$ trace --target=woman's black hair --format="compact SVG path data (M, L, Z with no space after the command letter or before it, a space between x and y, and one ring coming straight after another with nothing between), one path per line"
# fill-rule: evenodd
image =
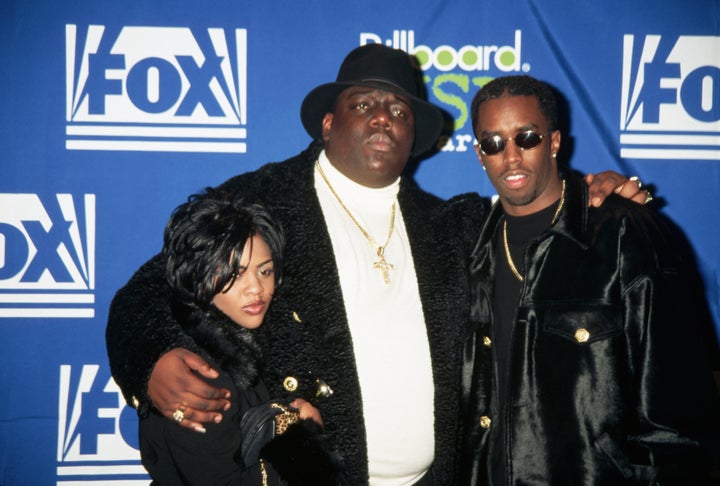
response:
M214 296L223 290L234 278L245 270L240 264L244 247L250 237L259 236L269 247L272 256L276 286L282 281L282 255L285 241L282 229L262 206L255 204L246 204L241 200L219 190L208 188L204 192L190 196L187 202L176 208L165 228L163 252L166 263L166 277L178 300L187 306L204 310L208 308Z

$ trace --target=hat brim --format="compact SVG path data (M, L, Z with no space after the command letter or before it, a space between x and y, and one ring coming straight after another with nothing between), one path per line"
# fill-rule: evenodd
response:
M332 112L335 101L338 95L345 89L352 86L366 86L380 89L404 96L411 101L414 114L415 126L415 138L412 155L414 157L422 154L434 146L442 131L444 124L444 118L440 110L433 105L417 97L410 95L405 91L398 87L385 83L355 81L351 82L334 82L321 85L312 90L305 98L301 107L301 120L306 131L314 139L322 139L322 121L326 113Z

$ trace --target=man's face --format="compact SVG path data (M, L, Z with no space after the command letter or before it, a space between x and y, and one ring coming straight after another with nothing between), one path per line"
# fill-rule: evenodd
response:
M505 147L503 151L494 155L485 155L477 145L476 152L498 194L505 211L509 214L517 216L532 214L553 204L561 195L561 182L558 175L556 159L552 156L560 149L560 132L556 130L548 135L549 123L541 112L537 99L533 96L506 96L484 102L478 107L478 119L476 136L479 141L487 137L498 135L505 140ZM514 138L517 134L530 130L544 136L541 143L534 148L521 150L515 142Z
M388 186L400 176L409 159L414 142L414 116L410 100L400 95L374 88L356 86L348 88L341 92L336 101L335 112L326 114L322 123L322 132L327 156L333 165L346 176L358 183L368 187L376 188Z

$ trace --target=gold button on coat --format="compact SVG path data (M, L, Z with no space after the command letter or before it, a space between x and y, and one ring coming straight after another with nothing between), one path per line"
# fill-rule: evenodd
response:
M577 342L582 343L587 342L590 336L590 333L584 328L580 328L575 332L574 336Z
M492 343L492 341L489 336L484 336L483 339L483 345L487 347L490 347Z
M298 389L298 381L295 377L291 376L289 376L285 378L283 382L283 386L286 391L293 392Z
M491 420L490 417L486 416L482 416L480 419L479 423L481 428L486 429L490 428L491 424Z
M316 387L315 394L316 398L327 398L333 395L333 391L331 387L326 383L323 380L317 379L315 383L315 389Z

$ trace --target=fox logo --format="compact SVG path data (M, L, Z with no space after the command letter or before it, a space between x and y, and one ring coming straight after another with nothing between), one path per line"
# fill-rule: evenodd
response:
M4 208L0 213L0 317L93 317L95 278L95 197L92 193L77 197L70 194L57 194L51 197L41 197L36 194L0 194L0 207Z
M620 131L623 157L650 158L720 159L720 144L717 139L720 132L720 58L716 55L720 50L720 37L698 36L680 36L676 38L652 35L639 39L632 35L625 35L624 44Z
M67 131L66 148L73 150L111 150L245 152L247 113L247 32L243 29L226 32L218 27L196 32L189 28L128 26L116 28L94 25L83 29L75 25L66 25Z
M58 416L57 472L59 485L65 479L81 479L89 484L118 484L117 479L146 479L147 474L140 462L137 435L137 416L134 410L125 405L119 389L106 368L96 364L85 364L80 366L60 365Z

